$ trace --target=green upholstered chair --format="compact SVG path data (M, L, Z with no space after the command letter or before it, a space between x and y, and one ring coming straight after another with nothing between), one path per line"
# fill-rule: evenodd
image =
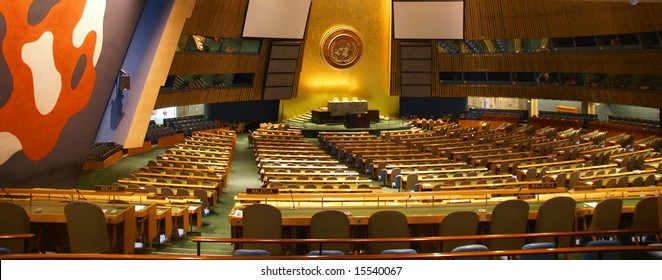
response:
M350 226L348 217L345 213L335 210L328 210L324 211L318 212L312 216L310 224L310 239L329 239L340 238L345 239L350 238ZM351 244L341 243L327 243L322 245L321 253L319 244L310 244L310 254L314 255L318 254L327 255L331 254L336 255L347 254L351 249Z
M439 223L438 236L454 236L473 235L477 234L479 219L477 213L470 211L457 211L449 214ZM474 244L476 240L460 240L456 241L442 241L441 246L441 252L452 252L455 248L466 245Z
M253 204L243 208L243 238L260 239L282 239L282 215L280 210L273 206L265 204ZM244 243L242 249L257 250L263 250L269 252L270 255L281 255L283 251L283 245L276 243Z
M529 204L521 200L507 200L496 205L491 214L489 226L489 234L506 234L525 233L527 226L529 208ZM491 250L509 250L522 248L525 243L525 238L513 238L511 239L493 239L487 240L485 245Z
M368 221L368 238L388 238L409 237L409 231L407 217L402 213L398 211L388 210L382 210L371 215ZM370 254L393 253L416 253L410 246L409 242L372 242L367 244L367 253Z
M112 247L103 211L98 205L92 203L81 201L68 202L64 209L67 225L70 249L74 253L106 253L110 251Z

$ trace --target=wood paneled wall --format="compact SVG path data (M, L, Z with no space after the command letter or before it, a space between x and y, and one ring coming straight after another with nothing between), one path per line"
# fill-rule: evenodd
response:
M266 68L268 63L271 41L263 39L260 54L253 55L239 54L214 54L180 53L175 55L169 75L204 74L241 73L255 73L255 75L252 87L239 88L220 88L200 89L160 93L155 104L155 109L176 106L210 103L230 102L241 101L255 101L262 100L262 92L265 79Z
M241 38L248 1L246 0L197 0L191 17L186 22L183 29L182 34L192 35L213 36L235 38Z
M270 40L263 40L260 54L247 54L179 53L175 55L168 75L243 73L255 73L253 87L241 88L221 88L199 89L183 91L160 93L154 109L175 106L180 106L196 104L244 101L255 101L262 100L262 93L271 45ZM191 35L212 36L228 38L241 38L248 1L244 0L197 0L192 15L186 22L182 31L182 35Z
M630 5L627 1L613 2L558 1L542 0L465 0L465 39L507 39L530 38L565 37L631 33L654 31L662 30L662 3L640 3L636 6Z
M245 101L255 101L261 99L255 97L256 94L254 88L245 87L243 88L214 88L194 90L189 90L163 93L159 93L154 109L176 106L181 106L197 104Z
M401 65L400 56L401 58L400 49L400 40L392 40L391 45L391 72L390 85L390 89L389 96L401 96Z
M169 74L170 75L205 74L234 73L252 73L259 69L261 61L262 54L220 54L198 53L177 53L174 57Z
M582 87L549 86L527 85L494 85L480 84L476 85L466 84L445 85L443 83L440 87L440 91L433 94L438 97L467 97L471 96L486 97L500 97L532 99L569 100L589 102L607 103L610 104L614 103L635 106L658 108L662 108L662 93L650 91L649 92L641 91L598 88Z
M447 54L439 55L439 71L449 72L476 71L515 72L555 72L578 73L609 73L655 75L662 75L662 51L657 51L597 52L575 52L535 53L467 54Z

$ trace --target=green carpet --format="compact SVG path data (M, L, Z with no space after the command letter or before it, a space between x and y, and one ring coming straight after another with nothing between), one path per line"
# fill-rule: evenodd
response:
M197 243L191 242L191 237L195 236L218 237L230 237L230 227L227 217L233 207L235 195L249 187L261 187L252 149L248 147L247 134L241 134L237 136L237 141L229 175L224 193L217 205L207 216L203 217L203 225L199 228L193 227L193 232L184 237L173 237L170 241L155 245L150 249L141 250L135 253L152 254L196 254ZM150 151L124 158L103 170L82 171L76 186L81 189L93 189L94 185L103 184L111 184L130 173L146 165L149 160L154 160L156 156L164 153L165 149L154 149ZM232 245L221 243L207 243L202 245L202 254L209 255L230 255L232 251Z

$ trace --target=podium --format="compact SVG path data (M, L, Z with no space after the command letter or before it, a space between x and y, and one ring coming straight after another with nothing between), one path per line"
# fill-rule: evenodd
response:
M346 114L344 120L344 126L347 128L369 128L370 126L370 119L369 115L366 111L365 113L357 114Z

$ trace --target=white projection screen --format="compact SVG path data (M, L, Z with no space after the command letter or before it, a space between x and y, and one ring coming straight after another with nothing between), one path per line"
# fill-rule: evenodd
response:
M464 1L445 2L393 2L394 24L394 39L462 39L464 26Z
M248 7L243 32L243 37L270 38L295 39L303 39L310 7L312 0L249 0Z

